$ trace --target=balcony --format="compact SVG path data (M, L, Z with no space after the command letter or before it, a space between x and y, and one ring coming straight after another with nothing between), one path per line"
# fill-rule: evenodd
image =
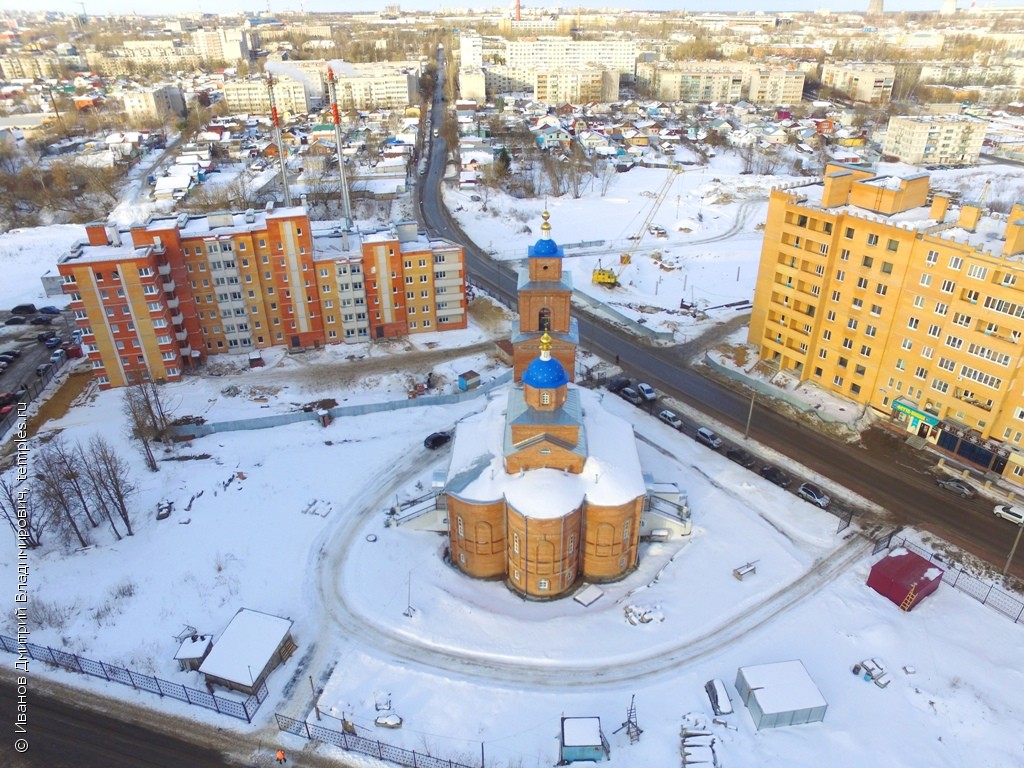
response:
M190 345L182 345L179 347L180 355L184 358L189 357L192 352Z
M170 293L174 292L176 286L174 280L168 280L161 285L165 293Z
M991 412L993 405L991 401L984 402L979 400L971 393L958 391L953 394L955 398L970 405L977 407L987 412Z
M158 265L158 274L165 277L170 275L171 271L171 267L168 263L163 263Z
M175 297L171 297L166 300L167 307L171 309L177 309L180 303L179 299Z
M172 315L171 320L174 325L180 326L183 322L183 316L180 312Z
M186 341L188 335L186 330L175 331L175 337L178 342L182 342Z

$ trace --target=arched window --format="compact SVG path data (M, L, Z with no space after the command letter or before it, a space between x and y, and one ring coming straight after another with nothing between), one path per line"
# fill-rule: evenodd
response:
M552 313L549 307L544 307L540 309L538 316L538 327L540 331L551 331L551 319Z
M540 401L542 405L551 405L551 390L542 390L540 396Z

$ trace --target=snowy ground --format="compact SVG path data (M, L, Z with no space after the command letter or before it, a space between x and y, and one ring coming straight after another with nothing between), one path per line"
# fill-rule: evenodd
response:
M341 419L325 429L312 422L249 433L222 433L170 448L156 475L145 471L140 452L125 439L118 392L101 393L47 428L30 450L58 429L69 442L100 432L124 448L139 484L136 536L114 544L102 528L92 532L94 547L66 556L53 539L32 556L30 591L38 611L31 640L202 687L197 675L177 672L172 637L186 624L218 634L240 606L294 618L298 654L270 678L271 697L257 718L264 737L274 733L272 712L314 718L306 676L316 679L325 725L345 715L363 735L477 764L482 741L489 766L541 766L555 763L559 716L599 716L612 746L612 765L677 765L680 727L708 731L721 765L762 768L813 766L1008 766L1021 764L1020 626L946 586L908 615L863 585L872 560L851 530L835 536L836 521L613 397L603 405L635 423L644 469L688 490L695 531L686 545L646 545L640 569L586 609L569 599L549 604L523 603L498 584L469 581L441 564L442 537L383 526L385 511L394 501L422 494L448 455L423 449L422 437L484 407L484 400ZM419 338L408 347L342 346L296 358L268 352L266 369L245 370L243 358L218 358L216 375L165 388L175 412L220 421L294 409L315 399L357 402L403 398L430 371L446 381L469 367L495 374L503 370L479 348L493 334L479 329ZM643 315L657 328L697 332L694 320L669 313L683 297L709 305L750 298L760 246L757 229L771 180L730 174L727 156L709 170L682 173L655 219L670 236L639 243L658 246L674 268L663 270L647 257L636 257L614 297L663 310ZM824 723L757 732L732 687L738 666L800 658L830 706ZM548 202L556 242L627 238L647 214L633 205L643 189L658 189L666 172L639 169L616 176L606 196ZM0 307L41 298L37 279L84 230L52 227L0 236ZM479 244L501 243L503 257L519 259L537 238L543 201L490 200L503 214L491 217L461 193L450 193L468 232ZM63 675L65 681L244 732L246 724L95 680ZM712 676L724 679L738 712L714 724L702 684ZM884 691L850 674L852 664L869 656L884 660L894 681ZM387 693L405 724L397 730L374 729L375 702ZM590 285L591 257L569 257L578 289L607 297L607 290ZM618 728L634 693L643 737L633 747ZM0 582L15 583L13 540L0 537ZM758 573L738 582L731 569L756 559ZM655 619L635 627L625 619L629 606ZM174 500L172 517L156 522L157 502ZM713 760L706 745L692 750L696 759ZM1018 170L1004 174L1005 185L1021 184ZM298 753L301 742L273 734ZM54 674L35 664L33 675Z

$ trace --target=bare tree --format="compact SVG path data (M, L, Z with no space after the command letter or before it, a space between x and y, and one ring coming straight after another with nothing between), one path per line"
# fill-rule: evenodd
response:
M81 512L93 528L99 526L99 519L93 517L90 507L87 488L85 482L80 453L77 446L73 448L68 446L60 435L49 442L41 455L44 459L47 465L46 469L58 477L66 486L65 491L77 501Z
M79 524L79 510L75 499L68 491L67 485L62 477L62 470L48 446L39 453L34 463L35 477L41 503L52 522L57 525L65 540L77 539L79 546L86 547L89 543Z
M151 442L162 437L170 423L171 419L157 384L150 380L144 380L123 389L123 412L127 418L130 436L140 441L150 470L155 472L160 470L151 446Z
M130 469L127 463L107 440L98 435L94 435L89 442L88 452L84 454L86 458L86 465L94 496L103 498L109 506L115 510L125 526L128 537L133 535L130 511L127 503L137 490L130 477Z
M31 492L18 481L0 477L0 513L8 523L17 539L25 542L26 547L34 549L41 545L43 532L47 526L47 521L42 509L34 503Z

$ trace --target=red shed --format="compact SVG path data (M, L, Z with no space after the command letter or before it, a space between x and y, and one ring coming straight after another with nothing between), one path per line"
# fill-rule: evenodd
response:
M922 557L901 547L892 550L872 567L866 584L893 602L905 611L910 611L924 598L936 590L941 582L943 570Z

